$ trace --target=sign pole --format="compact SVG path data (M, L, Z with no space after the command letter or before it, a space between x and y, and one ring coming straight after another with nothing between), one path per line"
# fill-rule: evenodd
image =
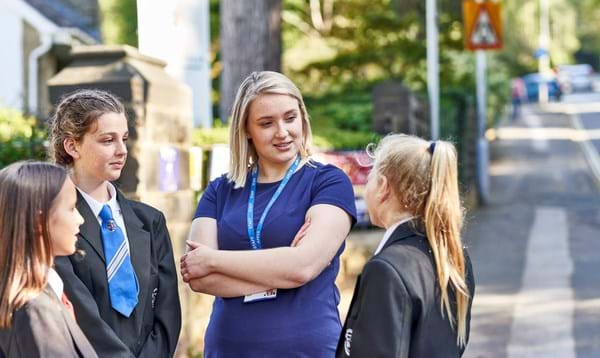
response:
M489 202L489 176L488 172L489 162L489 156L488 143L485 135L487 112L486 89L486 75L487 61L485 51L481 50L476 50L476 86L477 108L477 178L480 199L483 204Z
M538 57L538 71L540 75L540 79L538 91L539 101L540 104L544 104L548 103L548 86L547 82L543 80L545 75L550 71L549 54L548 50L550 41L549 28L549 4L548 0L540 0L539 4L540 6L540 24L539 45L540 53Z
M465 48L475 51L476 67L477 132L476 171L476 181L479 197L482 204L489 202L489 148L485 133L487 120L487 108L486 97L487 86L486 75L487 61L485 50L501 48L503 43L500 7L500 3L484 0L463 0L463 15L465 31Z
M436 4L436 0L427 0L426 7L426 21L427 27L426 31L427 37L427 83L430 107L430 124L431 140L437 140L439 136L439 68L438 31L436 19L437 15Z

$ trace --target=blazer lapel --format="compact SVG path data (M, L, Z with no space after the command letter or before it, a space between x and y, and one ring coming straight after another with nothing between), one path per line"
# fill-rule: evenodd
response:
M71 316L67 310L61 308L61 313L66 324L72 339L74 345L79 353L81 357L97 357L94 350L76 322Z
M70 334L71 339L80 357L97 357L96 353L76 322L71 315L63 305L61 301L56 297L56 293L47 285L44 289L43 294L50 300L56 303L57 306Z
M139 289L139 299L148 297L147 293L150 277L152 264L150 260L152 260L151 241L151 234L144 229L144 224L138 217L126 198L122 195L120 191L117 191L117 199L123 215L130 249L130 258L138 279ZM144 303L138 301L138 306Z
M82 332L80 328L67 311L63 309L61 311L64 321L65 321L71 336L73 342L77 350L82 357L90 357L95 356L94 351L89 342Z
M85 200L77 190L77 202L76 206L79 212L84 219L84 223L79 228L80 231L79 236L88 242L104 263L105 263L104 251L102 242L100 224L99 226L98 220Z

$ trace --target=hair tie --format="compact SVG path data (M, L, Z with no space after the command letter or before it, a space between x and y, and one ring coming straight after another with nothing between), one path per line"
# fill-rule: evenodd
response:
M435 141L431 141L429 146L428 151L433 155L435 149L436 143Z

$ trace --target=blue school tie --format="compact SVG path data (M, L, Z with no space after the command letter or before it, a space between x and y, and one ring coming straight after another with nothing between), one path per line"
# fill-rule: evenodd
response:
M130 258L129 248L122 231L113 218L111 209L106 203L102 208L99 215L102 221L101 228L105 258L108 283L111 306L117 311L128 318L138 302L138 283Z

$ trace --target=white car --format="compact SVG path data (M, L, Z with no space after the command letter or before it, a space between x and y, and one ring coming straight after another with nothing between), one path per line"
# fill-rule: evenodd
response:
M575 64L571 65L559 65L557 69L557 78L561 86L562 91L566 93L577 92L591 91L593 83L592 79L594 72L592 67L588 64Z

